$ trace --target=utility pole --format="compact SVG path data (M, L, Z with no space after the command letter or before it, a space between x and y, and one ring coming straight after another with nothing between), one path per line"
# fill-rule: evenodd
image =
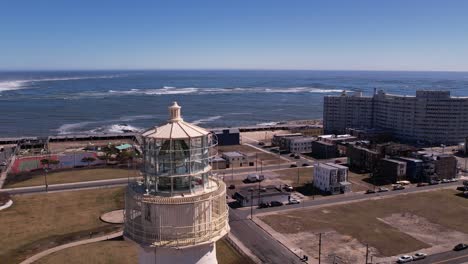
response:
M260 160L261 168L260 166L261 172L262 175L263 173L263 169L262 171L263 167L263 160Z
M252 188L251 190L251 219L253 222L253 194L254 190Z
M47 168L44 170L45 172L44 176L45 174L45 191L48 192L48 189L47 176L48 171Z
M256 154L255 167L256 165L256 172L258 172L258 152L254 153Z
M299 166L297 169L297 183L299 186L299 177L300 179L299 172Z
M366 244L366 260L365 264L368 264L368 260L369 250L368 244Z
M321 237L322 233L319 233L319 256L318 258L319 264L321 264L321 240L322 242Z

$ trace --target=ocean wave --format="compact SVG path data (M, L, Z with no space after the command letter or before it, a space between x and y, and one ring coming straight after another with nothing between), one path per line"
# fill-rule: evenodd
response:
M85 76L65 77L47 78L39 79L17 80L0 81L0 93L4 91L24 89L29 88L29 85L34 83L41 82L64 81L78 80L91 79L105 79L116 78L126 76L123 74L118 74L116 75L112 75L90 76Z
M259 123L256 125L261 126L274 126L278 124L280 122L265 122L263 123Z
M119 95L127 95L131 94L136 95L163 95L186 94L227 94L250 93L335 93L342 92L342 89L324 89L313 87L288 87L284 88L278 87L253 87L245 88L241 87L225 88L207 88L185 87L180 88L168 86L164 86L163 88L157 89L141 89L119 90L108 90L108 94ZM95 93L96 96L102 96L105 94L97 92L99 93Z
M137 120L150 119L156 118L156 115L132 115L130 116L123 116L117 119L111 119L99 121L86 121L74 123L69 123L61 125L60 127L56 129L59 135L73 134L82 132L91 133L121 133L127 131L134 131L136 132L142 129L131 125L122 123L123 122L129 122Z
M142 131L142 128L140 128L127 124L113 124L111 125L103 126L87 131L89 133L117 133L134 132L138 132Z
M221 116L217 115L219 116L213 116L209 117L196 120L191 122L192 124L197 125L198 125L211 122L219 119L223 117Z
M15 81L4 81L0 82L0 93L4 91L13 90L17 90L22 88L23 86L27 81L17 80Z

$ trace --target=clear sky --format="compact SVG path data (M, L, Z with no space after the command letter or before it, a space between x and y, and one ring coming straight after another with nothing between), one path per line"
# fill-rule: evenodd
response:
M0 70L45 69L312 69L375 70L431 70L468 71L468 0L371 0L367 1L353 0L302 1L288 0L232 0L184 0L152 1L82 0L76 1L0 0Z

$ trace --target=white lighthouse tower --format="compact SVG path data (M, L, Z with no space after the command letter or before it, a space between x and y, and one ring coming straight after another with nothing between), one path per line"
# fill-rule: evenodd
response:
M169 108L170 118L167 124L151 129L143 133L143 163L142 172L144 176L144 183L129 184L125 199L125 217L124 237L133 241L140 245L139 263L217 263L215 242L221 238L229 232L228 217L228 211L226 201L226 185L212 176L209 162L217 142L213 134L201 128L183 121L180 111L181 107L175 102Z

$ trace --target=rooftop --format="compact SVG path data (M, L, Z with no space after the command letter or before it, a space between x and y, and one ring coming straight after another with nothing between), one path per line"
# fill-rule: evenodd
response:
M243 153L235 151L230 151L232 152L224 152L223 155L229 157L229 158L240 157L244 157L245 155Z
M175 101L172 106L169 106L170 118L167 124L145 131L142 135L143 137L159 139L184 139L200 137L210 134L211 133L202 128L183 121L180 111L181 107Z

